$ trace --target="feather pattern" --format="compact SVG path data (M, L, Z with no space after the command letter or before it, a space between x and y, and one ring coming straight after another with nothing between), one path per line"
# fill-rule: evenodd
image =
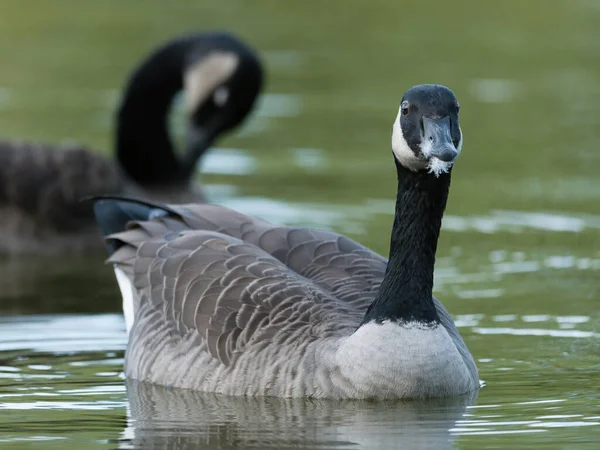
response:
M93 235L92 246L98 248L99 244L98 234L93 221L93 214L89 205L80 202L81 198L107 193L118 193L123 191L123 179L113 162L99 154L77 146L62 146L56 147L25 142L14 142L0 141L0 229L2 233L0 240L0 252L8 253L27 252L53 252L57 248L79 251L87 250Z
M12 205L38 217L58 230L69 230L78 227L77 218L85 218L88 222L94 217L90 208L84 208L80 202L81 196L89 196L98 195L103 192L116 193L121 191L123 184L117 169L109 159L78 146L63 146L55 147L37 144L0 141L0 206Z
M102 241L98 233L90 203L82 200L99 195L133 194L143 197L176 201L205 201L200 187L182 185L145 189L137 185L124 174L116 160L110 159L97 152L75 145L55 146L30 142L18 142L0 141L0 231L0 253L14 254L19 253L76 253L101 249Z
M385 274L387 260L350 239L330 231L276 226L216 205L168 206L170 215L146 221L130 222L127 230L108 237L122 245L108 260L128 275L139 297L126 357L125 374L131 378L167 385L238 395L256 395L334 397L398 396L392 389L386 393L374 393L368 388L360 392L342 369L336 355L340 347L358 328ZM444 329L461 358L470 356L448 313L440 303L434 300Z

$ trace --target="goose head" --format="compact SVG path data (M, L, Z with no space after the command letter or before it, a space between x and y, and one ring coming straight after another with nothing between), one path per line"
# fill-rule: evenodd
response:
M263 72L260 60L253 50L230 34L222 33L196 40L190 47L187 53L183 75L186 108L189 120L186 141L187 165L194 165L203 153L220 134L230 131L242 123L253 107L262 87L263 79Z
M449 172L461 151L463 139L458 117L460 106L454 94L449 88L439 85L424 84L412 87L403 95L396 119L393 124L392 141L392 149L397 162L404 167L412 171L428 171L436 176Z
M251 48L234 35L222 32L190 34L172 39L156 49L143 59L129 77L116 117L116 157L126 176L145 191L153 193L187 191L195 174L198 161L218 137L241 124L253 107L262 87L263 71L259 58ZM182 152L176 151L169 130L168 116L174 96L182 91L184 95L186 107L187 131L185 146Z

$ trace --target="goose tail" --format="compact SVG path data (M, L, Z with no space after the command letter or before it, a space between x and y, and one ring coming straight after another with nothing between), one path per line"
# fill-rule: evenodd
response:
M168 206L136 199L116 196L105 196L85 199L93 202L93 209L97 223L104 238L106 247L110 256L118 259L116 252L127 244L119 239L110 239L111 235L125 231L132 221L145 221L153 218L170 215L172 211ZM135 318L135 312L139 305L139 298L133 284L133 267L126 264L119 264L109 258L109 262L113 263L114 270L123 301L123 310L127 333L129 334L133 326ZM125 247L122 251L128 251Z
M166 205L150 202L144 200L115 196L103 196L87 199L94 201L93 208L96 220L102 235L105 238L115 233L121 232L127 229L129 223L133 221L145 221L157 217L161 217L176 213ZM110 256L125 244L115 239L105 239L105 244Z

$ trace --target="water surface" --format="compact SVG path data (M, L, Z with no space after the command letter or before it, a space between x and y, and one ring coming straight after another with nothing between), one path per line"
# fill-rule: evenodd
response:
M456 167L438 251L435 292L450 311L476 360L486 386L473 397L431 402L340 402L266 399L236 399L128 383L121 376L126 341L117 286L102 254L76 258L40 258L0 259L0 448L15 448L265 448L449 448L472 449L499 448L596 449L600 441L600 218L599 137L600 97L600 8L592 1L469 2L465 0L427 5L385 1L227 2L91 2L29 0L26 15L19 0L0 0L0 136L55 142L74 140L110 154L113 111L126 74L145 52L163 40L183 31L222 28L235 30L259 50L268 69L268 84L255 112L242 129L222 140L199 168L212 200L277 222L336 229L385 254L389 240L395 184L390 148L391 127L402 92L413 84L431 82L449 85L459 97L465 145ZM176 115L173 126L182 131Z

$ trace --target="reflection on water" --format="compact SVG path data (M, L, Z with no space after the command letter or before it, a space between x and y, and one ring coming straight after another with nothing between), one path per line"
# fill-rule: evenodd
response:
M267 93L260 96L256 109L253 111L252 116L277 118L278 117L293 117L299 115L301 111L302 103L301 99L296 95L277 93Z
M485 233L491 233L500 231L521 232L528 230L538 230L558 232L572 232L577 233L589 229L596 230L600 229L600 216L587 214L569 215L538 212L500 211L492 211L488 216L459 217L450 215L444 217L444 229L456 231L464 231L473 230Z
M240 149L222 148L213 148L202 160L198 162L199 169L202 173L211 174L245 175L254 171L256 166L256 162L247 152Z
M493 103L508 102L515 99L522 89L518 85L514 80L502 79L480 79L471 81L471 90L473 94L480 102Z
M126 342L124 338L124 323L121 316L112 314L102 314L90 316L59 316L51 315L17 316L0 319L0 352L25 350L35 352L49 352L57 354L75 353L89 351L99 352L106 351L120 351L125 349Z
M176 389L171 389L128 381L129 417L128 426L123 435L120 448L166 448L195 449L201 444L211 448L227 449L240 448L331 448L342 449L346 448L383 449L393 448L438 449L453 448L450 430L462 416L467 405L473 404L476 394L464 398L419 402L373 402L305 400L301 399L249 398L227 397ZM176 435L171 430L175 425L178 431Z
M117 311L121 306L121 301L118 297L118 289L115 285L113 270L102 262L107 257L104 252L86 257L58 257L36 258L31 257L0 259L0 314L7 314L71 312L94 312Z
M17 316L0 321L0 404L4 428L0 428L0 443L62 440L68 445L90 448L199 448L222 449L245 448L277 449L286 448L377 449L400 448L432 449L460 447L469 436L522 437L531 435L532 448L550 448L556 437L581 436L581 427L590 428L590 438L600 432L600 409L594 365L597 354L587 336L573 334L568 341L550 332L563 322L583 326L591 322L588 316L551 316L509 315L488 317L484 314L457 315L457 325L470 343L481 373L485 374L486 386L477 394L456 399L378 402L229 397L150 385L129 380L123 386L122 373L123 355L126 339L124 321L120 314L99 315ZM508 346L498 344L497 337L481 332L481 326L499 322L514 330L528 331L529 324L544 325L547 333L507 333L515 342ZM577 352L565 362L554 355ZM565 389L576 389L581 395L565 395ZM537 349L533 360L527 348Z
M314 148L292 148L290 150L293 156L295 165L310 172L322 172L327 170L328 166L325 152L322 150Z
M393 200L369 199L360 204L348 205L335 205L319 203L299 203L285 202L265 197L235 197L221 200L225 206L258 216L268 221L290 223L301 223L308 226L333 227L339 228L348 233L365 234L365 222L375 215L380 215L392 217L394 212L394 204ZM444 215L442 229L457 232L497 233L502 232L520 233L528 231L573 232L578 233L589 230L600 230L600 215L584 214L565 214L537 212L494 210L485 215L468 216ZM296 157L299 165L311 168L322 163L322 158L318 151L305 152L301 151Z
M583 338L596 337L600 337L600 333L588 332L576 330L553 330L529 328L525 329L518 329L505 327L485 328L478 327L473 329L474 333L487 334L499 334L522 335L541 336L564 337Z
M57 440L61 440L61 446L71 445L75 448L94 448L94 443L112 436L116 437L127 403L121 377L124 347L126 342L124 323L121 316L108 314L88 316L80 315L15 316L0 319L0 412L2 419L0 430L0 448L11 448L12 443L49 441L48 445Z

